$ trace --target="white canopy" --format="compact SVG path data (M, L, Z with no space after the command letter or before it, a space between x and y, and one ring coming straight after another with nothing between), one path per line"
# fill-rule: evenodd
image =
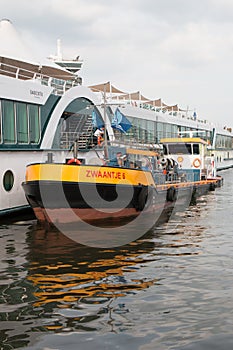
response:
M100 92L113 93L118 93L116 94L120 93L120 94L124 93L124 92L114 87L110 82L105 82L107 83L103 83L95 85L89 86L90 89L94 92L98 92L102 91Z

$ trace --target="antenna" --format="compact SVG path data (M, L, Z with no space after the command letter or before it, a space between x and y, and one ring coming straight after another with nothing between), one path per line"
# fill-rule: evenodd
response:
M62 56L61 45L61 40L59 39L57 39L57 58L58 60L62 60Z

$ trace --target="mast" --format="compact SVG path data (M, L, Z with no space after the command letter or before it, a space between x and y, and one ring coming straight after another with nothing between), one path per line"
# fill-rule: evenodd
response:
M59 39L57 39L57 58L58 60L62 60L62 55L61 44L61 40Z
M106 112L106 84L104 84L104 96L103 94L104 103L103 108L104 106L104 155L105 159L108 159L108 151L107 138L106 121L107 117Z

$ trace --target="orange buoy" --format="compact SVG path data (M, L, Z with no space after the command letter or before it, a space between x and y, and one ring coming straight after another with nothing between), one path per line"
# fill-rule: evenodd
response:
M80 162L77 158L73 158L71 159L66 163L69 165L81 165L82 164L81 161Z
M199 168L201 164L201 160L198 158L196 158L195 160L194 158L193 165L195 168Z

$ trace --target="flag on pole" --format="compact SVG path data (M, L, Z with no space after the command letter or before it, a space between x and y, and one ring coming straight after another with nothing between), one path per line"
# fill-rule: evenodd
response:
M92 123L95 128L99 129L103 127L104 127L104 122L100 113L97 108L94 107L92 113Z
M126 133L132 126L132 124L130 122L121 111L120 111L118 107L116 110L111 124L112 128L116 129L122 132L122 133Z

